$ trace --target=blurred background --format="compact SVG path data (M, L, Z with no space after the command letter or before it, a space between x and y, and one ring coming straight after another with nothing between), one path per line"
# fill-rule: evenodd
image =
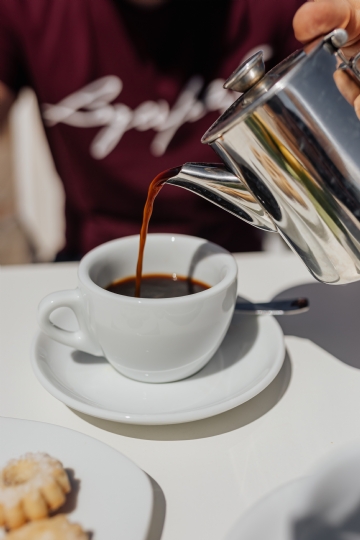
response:
M237 65L261 49L268 70L300 46L294 36L292 25L293 15L304 0L255 0L212 0L206 3L181 0L82 0L75 3L68 0L49 2L45 0L0 1L0 114L7 119L0 129L0 264L15 264L78 260L87 252L103 242L138 233L150 180L160 172L189 161L210 162L219 161L210 147L200 143L201 136L239 95L223 89L223 83ZM234 252L263 250L275 252L287 249L277 234L265 234L185 190L164 189L157 200L150 225L149 232L174 232L206 238ZM122 55L114 54L114 50L125 51ZM208 40L212 32L217 40ZM172 38L177 28L177 40ZM16 101L7 113L16 95Z
M12 107L10 114L0 131L0 265L20 264L52 261L65 244L64 193L63 187L55 169L42 124L35 94L30 88L25 88L19 94L18 98ZM263 251L280 252L288 250L285 244L277 234L263 233Z
M18 98L12 108L9 116L0 132L0 264L15 264L52 261L59 250L63 247L65 226L64 213L64 195L63 188L54 166L40 118L37 101L34 92L26 87L20 93Z

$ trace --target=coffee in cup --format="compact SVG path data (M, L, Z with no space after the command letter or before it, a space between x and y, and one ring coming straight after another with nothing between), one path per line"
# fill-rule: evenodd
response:
M141 298L171 298L185 296L198 293L210 288L210 286L198 280L193 279L189 277L179 276L176 274L153 274L149 275L142 275L141 284ZM136 276L116 280L106 287L107 290L116 294L135 297L136 289Z

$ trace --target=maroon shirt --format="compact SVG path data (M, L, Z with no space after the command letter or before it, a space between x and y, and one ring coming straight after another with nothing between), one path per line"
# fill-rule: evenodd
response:
M66 254L82 254L99 244L111 239L139 232L148 186L152 178L161 171L191 161L220 161L210 147L201 144L200 137L237 95L222 90L222 83L252 49L265 48L269 68L298 47L292 32L292 17L303 0L227 0L199 1L171 0L163 6L150 10L133 5L124 0L0 0L0 80L16 91L25 84L31 86L37 95L53 157L66 192ZM165 186L156 201L149 231L180 232L205 237L235 251L259 249L261 236L257 230L195 195L177 187Z

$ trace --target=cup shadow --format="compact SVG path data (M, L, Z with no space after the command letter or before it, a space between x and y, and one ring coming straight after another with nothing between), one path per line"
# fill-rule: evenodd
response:
M181 424L159 425L134 425L114 422L93 417L71 409L73 413L88 423L106 431L127 437L146 440L164 441L194 440L212 437L239 429L257 420L266 414L277 405L285 394L291 380L292 373L291 360L287 350L282 369L269 386L256 396L247 402L237 407L218 415L201 420Z
M360 329L359 325L360 317L360 281L344 286L332 286L319 283L309 283L294 287L281 292L274 299L278 300L295 297L305 297L309 299L310 307L309 311L295 316L282 316L277 319L285 335L290 335L309 339L344 363L360 370Z
M71 352L71 356L75 363L86 365L95 364L103 364L107 363L107 361L105 357L100 357L92 355L91 354L80 351L75 350Z

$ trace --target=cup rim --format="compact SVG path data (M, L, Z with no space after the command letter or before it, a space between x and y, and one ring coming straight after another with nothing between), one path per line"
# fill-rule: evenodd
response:
M221 281L215 285L203 291L190 295L175 297L155 299L151 298L138 298L115 294L103 288L95 283L91 278L89 274L92 264L99 259L99 257L110 249L114 245L126 241L131 241L134 239L139 239L139 235L134 235L122 237L102 244L94 248L81 259L78 270L78 278L80 282L93 292L106 298L117 298L122 301L133 305L140 304L154 306L154 304L165 306L175 301L178 303L193 301L200 296L205 299L212 296L225 289L237 278L238 268L235 259L231 253L217 244L214 243L200 237L175 233L149 233L147 238L154 237L179 237L191 240L202 240L215 246L223 255L228 256L230 267Z

